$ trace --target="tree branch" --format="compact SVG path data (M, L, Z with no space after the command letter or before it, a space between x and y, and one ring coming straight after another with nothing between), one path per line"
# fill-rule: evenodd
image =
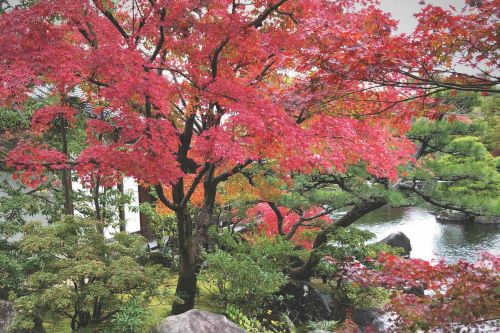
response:
M257 17L250 23L249 23L248 27L252 27L252 26L257 28L261 26L262 26L262 24L273 11L275 11L288 0L281 0L269 7Z
M218 59L222 50L229 41L229 37L226 37L219 45L215 50L212 58L211 59L211 72L212 78L214 78L215 79L217 75L217 71Z
M433 205L441 208L464 212L465 213L469 213L474 215L474 212L462 207L451 204L442 203L437 201L430 196L419 190L414 186L416 185L410 185L402 183L397 184L398 189L406 190L415 193L425 201Z
M165 197L162 186L160 184L156 184L158 185L155 185L155 190L161 202L170 209L174 211L176 211L179 209L178 205L176 205L174 204Z
M96 6L101 12L115 27L126 40L130 39L129 38L128 34L126 32L116 19L112 13L109 9L105 9L103 5L100 0L92 0L93 2Z
M157 44L153 53L149 59L150 63L154 62L155 59L163 46L163 45L165 41L164 29L163 24L166 13L165 7L160 10L160 22L159 33L160 35L159 40Z
M209 163L205 163L201 170L200 171L196 176L191 185L180 204L181 207L185 206L194 192L196 188L207 171L209 169L210 165Z
M225 181L231 176L239 172L247 166L253 162L253 160L249 159L247 159L244 163L240 164L238 164L229 171L224 172L218 176L213 179L214 183L217 184L221 182Z
M266 201L266 202L273 211L275 214L277 218L277 223L278 231L281 236L286 236L286 235L283 229L283 223L284 219L283 215L277 206L274 202Z

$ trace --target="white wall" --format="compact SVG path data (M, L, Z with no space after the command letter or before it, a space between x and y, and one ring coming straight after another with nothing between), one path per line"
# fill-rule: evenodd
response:
M124 188L124 193L131 196L131 200L130 204L125 205L125 211L126 231L131 233L140 231L140 217L138 209L139 205L138 190L138 185L136 181L132 178L126 177L123 182ZM114 233L119 232L119 226L109 227L105 228L104 233L107 238L112 238ZM86 192L84 193L89 193L89 190L84 188L80 182L73 182L72 184L74 192L80 190ZM74 215L81 215L77 210ZM93 209L92 203L89 203L90 208ZM116 210L115 214L118 215L118 211Z

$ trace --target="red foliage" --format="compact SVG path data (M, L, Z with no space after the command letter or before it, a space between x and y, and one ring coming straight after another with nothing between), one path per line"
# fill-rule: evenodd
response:
M247 211L248 217L246 222L251 222L257 220L257 228L269 236L275 236L279 234L278 229L277 216L267 203L260 203ZM310 250L312 246L313 238L307 236L304 232L307 231L313 231L321 229L325 224L329 224L333 222L328 215L324 215L299 227L291 239L295 243L303 246ZM283 230L286 235L290 233L300 218L299 214L291 210L284 207L278 207L283 216ZM319 207L312 207L304 212L304 217L312 217L323 211L323 209Z
M61 118L65 120L66 123L73 123L75 120L76 110L70 107L56 105L54 106L49 106L43 107L39 109L33 114L32 121L32 128L33 132L37 134L45 132L49 130L55 121Z
M402 134L407 130L412 116L419 114L428 100L428 88L434 84L426 75L440 74L448 84L478 84L478 88L487 86L487 78L471 78L449 73L451 59L460 54L461 64L471 66L483 65L486 73L497 65L492 44L496 39L497 0L471 2L467 11L456 13L428 5L418 17L419 25L413 35L395 34L396 22L377 8L375 0L347 0L255 1L251 7L227 0L194 1L138 0L133 2L42 0L25 9L19 8L2 15L0 22L0 99L7 105L18 104L32 95L33 87L44 87L55 100L67 101L68 93L82 91L82 100L95 111L86 115L87 147L79 156L68 156L79 174L86 182L99 173L111 184L124 174L150 184L172 184L187 173L179 164L179 143L188 143L188 156L200 166L209 163L226 171L247 160L273 159L282 169L306 172L315 169L343 171L350 164L365 160L369 171L377 176L395 179L397 166L410 160L414 147ZM33 120L33 134L48 130L57 114L71 122L76 112L60 104L37 111ZM49 161L43 154L32 153L27 155L11 154L10 162L28 173L41 170L39 166L58 169L62 163ZM34 145L30 149L44 151L46 147Z
M498 305L500 301L499 287L500 267L500 257L484 253L479 261L472 263L461 260L454 264L449 264L443 261L432 264L424 260L416 259L405 259L391 255L382 254L374 263L376 269L369 269L354 262L347 271L350 279L365 286L380 286L393 290L390 303L386 310L395 312L398 316L393 329L397 332L415 332L418 328L424 330L441 328L448 331L457 325L476 325L486 320L497 319L500 315ZM412 287L425 289L425 295L418 295L407 290Z

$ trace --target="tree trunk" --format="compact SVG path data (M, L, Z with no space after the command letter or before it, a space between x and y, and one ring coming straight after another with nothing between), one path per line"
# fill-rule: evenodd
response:
M148 223L148 218L146 214L140 212L140 234L144 237L149 241L156 239L154 233ZM139 185L138 186L138 198L139 204L146 203L154 203L155 199L150 195L149 188Z
M185 202L184 183L184 179L182 176L176 184L172 186L172 199L177 208L175 210L177 222L179 257L180 271L176 291L176 296L180 298L183 302L174 301L172 308L172 314L180 314L193 308L195 299L197 279L196 270L196 251L193 232L193 225L191 217L188 212L187 202ZM187 157L190 146L193 133L193 128L196 116L192 115L185 121L184 130L180 137L180 142L177 154L177 159L183 172L187 173L188 166Z
M126 230L125 208L125 206L120 204L118 208L119 218L119 228L120 232L125 232ZM123 179L118 183L117 188L119 192L120 192L123 197L124 193L124 186Z
M215 207L216 190L217 184L212 181L213 172L213 168L212 166L207 174L204 183L204 198L203 205L201 211L196 220L195 240L196 248L196 254L197 265L199 266L200 262L199 257L203 248L208 248L208 231L210 226L213 222L214 207Z
M300 267L294 269L289 272L289 278L296 280L309 280L315 267L320 261L322 257L322 254L319 248L322 245L327 243L328 235L334 228L341 227L348 227L363 216L387 204L386 199L379 199L379 200L368 202L354 206L347 214L318 233L313 243L313 248L306 262Z
M72 198L72 189L71 172L67 169L62 169L62 183L64 195L64 210L65 214L70 215L74 215L74 208ZM60 132L62 147L62 152L69 158L68 142L67 137L66 126L66 122L63 116L60 116Z
M43 321L39 316L35 316L34 321L34 325L31 331L31 333L46 333L46 331L43 325Z
M172 314L175 315L185 312L193 308L196 294L197 275L196 274L196 265L195 244L193 236L193 227L191 218L188 213L186 208L176 212L178 233L179 261L180 266L178 282L176 290L176 296L180 298L182 302L178 301L174 301L172 308Z

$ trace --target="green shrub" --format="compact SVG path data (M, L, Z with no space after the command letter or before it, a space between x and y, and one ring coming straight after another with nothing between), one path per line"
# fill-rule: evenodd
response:
M133 298L146 304L151 297L159 293L158 287L165 277L165 270L160 266L143 266L140 259L145 253L145 239L138 235L119 233L111 240L106 240L100 229L98 222L75 217L67 217L60 221L45 227L38 224L29 224L25 229L25 236L21 244L21 253L26 256L39 256L40 264L27 274L25 282L15 298L15 306L18 314L16 322L21 329L34 319L34 315L45 320L58 319L62 316L69 317L71 329L76 330L91 324L95 325L104 323L128 300Z
M347 308L360 308L379 307L383 306L389 297L389 292L382 288L369 288L357 285L351 282L345 274L350 263L356 261L368 267L372 266L372 258L376 258L380 252L399 253L399 249L392 248L385 244L373 243L366 243L375 236L370 232L351 227L347 228L336 228L329 236L329 244L323 248L323 253L327 259L322 261L316 268L317 274L322 276L327 282L330 287L332 296L335 304L334 308L336 312L335 315L338 318L345 318Z
M249 317L242 312L239 308L233 305L228 305L226 309L226 316L240 327L244 329L248 333L280 333L285 332L277 328L272 328L274 327L269 328L265 326L257 319L253 317ZM279 322L275 324L280 324Z
M253 312L261 306L266 298L277 292L282 285L286 282L286 277L281 271L277 270L274 264L271 260L264 258L256 260L249 255L244 253L231 254L217 249L215 252L206 256L205 266L201 272L200 279L209 290L215 295L225 304L236 304L249 312Z
M7 299L8 295L10 291L17 290L21 284L24 278L23 266L21 261L19 261L15 254L11 251L4 251L0 250L0 299Z
M333 331L338 325L339 322L334 320L326 320L322 321L312 322L313 321L308 322L307 327L308 329L313 330Z
M112 332L119 333L135 333L140 331L144 324L144 320L146 316L146 311L144 307L140 305L141 304L134 299L121 306L119 310L113 317L111 321L112 325Z
M215 239L219 247L227 252L235 255L238 254L244 254L251 258L254 261L284 272L288 271L290 268L291 259L304 254L299 250L295 250L295 245L291 242L278 237L273 238L271 239L263 235L255 237L249 241L241 241L240 237L228 232L223 232L223 233L210 236Z

